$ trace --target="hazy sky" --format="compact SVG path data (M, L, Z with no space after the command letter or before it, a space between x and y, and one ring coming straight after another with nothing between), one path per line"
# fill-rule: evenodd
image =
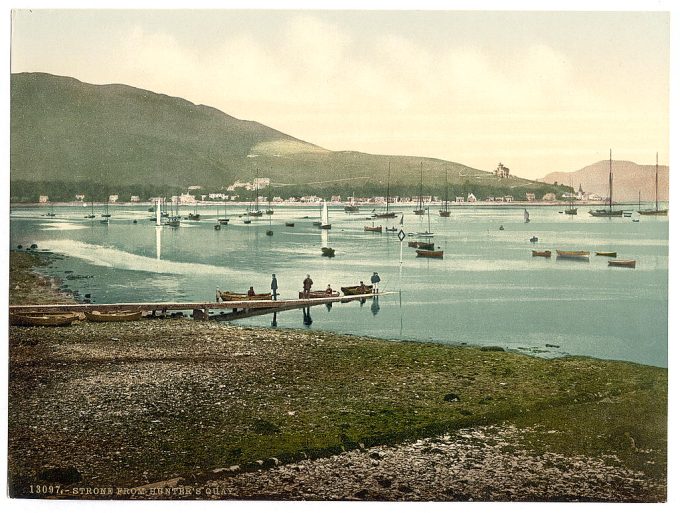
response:
M607 157L612 147L614 158L652 164L657 150L661 164L668 163L669 91L669 14L661 12L485 12L458 11L203 11L20 10L13 13L11 72L38 71L70 76L94 84L122 83L212 106L238 118L254 120L332 150L355 150L372 153L421 155L456 161L484 170L492 170L500 160L519 176L538 178L552 171L572 171Z

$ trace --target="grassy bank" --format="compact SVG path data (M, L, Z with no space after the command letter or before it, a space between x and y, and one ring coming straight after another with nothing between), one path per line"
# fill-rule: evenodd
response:
M10 328L9 437L10 482L12 494L26 495L30 483L51 481L66 474L84 484L130 486L182 476L187 482L202 482L216 469L239 465L241 470L266 467L271 457L283 462L328 455L351 449L445 433L465 427L504 423L534 427L524 435L523 448L531 452L611 458L614 464L643 474L649 482L663 487L666 477L667 370L641 365L576 357L548 360L490 349L401 342L307 331L262 329L177 319L115 324L79 323L67 328ZM42 263L23 253L12 253L10 286L30 283L30 266ZM639 500L660 500L643 494Z

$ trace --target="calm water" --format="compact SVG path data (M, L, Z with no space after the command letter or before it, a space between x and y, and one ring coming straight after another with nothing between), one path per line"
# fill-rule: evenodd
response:
M183 221L181 227L156 229L145 207L115 206L109 226L83 218L89 207L55 207L56 217L45 217L46 208L11 208L10 246L38 244L39 248L66 255L48 270L60 278L77 275L64 283L83 294L90 293L94 302L174 301L213 300L216 288L245 292L251 284L257 292L268 292L272 272L276 273L282 298L296 297L308 272L319 289L369 282L373 270L381 274L381 290L395 293L370 302L313 307L311 329L421 341L503 346L508 349L544 356L585 355L667 367L668 218L650 216L633 223L631 218L593 219L582 206L575 217L559 214L560 207L530 207L531 223L524 223L522 206L457 208L449 219L439 217L434 206L430 220L435 244L445 250L444 260L415 258L415 250L403 243L403 262L400 266L400 244L396 233L374 234L363 230L369 210L348 216L339 208L331 208L332 230L326 235L311 223L318 218L318 207L277 207L271 221L265 216L246 226L238 216L244 207L229 207L230 224L217 231L213 227L218 213L215 207L199 207L200 221ZM602 251L618 251L618 258L637 259L637 269L608 268L606 257L593 256L587 262L555 260L555 249ZM403 206L405 232L426 231L428 220L411 214L413 207ZM278 327L303 328L302 311L278 313ZM271 315L239 321L244 324L270 326ZM531 249L553 249L552 259L531 257ZM322 244L337 249L333 260L320 256ZM397 225L398 219L375 222L384 226ZM528 241L534 235L540 239L536 244ZM295 222L295 227L285 227L284 222Z

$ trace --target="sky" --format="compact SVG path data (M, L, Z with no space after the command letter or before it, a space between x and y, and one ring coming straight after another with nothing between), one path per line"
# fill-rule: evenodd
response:
M327 149L424 156L450 160L489 171L502 161L515 175L535 179L554 171L573 171L607 158L611 147L614 158L652 165L658 150L660 164L668 164L670 16L668 12L584 12L400 10L396 11L338 10L38 10L19 9L12 14L11 72L43 72L68 76L93 84L121 83L211 106L237 118L253 120Z

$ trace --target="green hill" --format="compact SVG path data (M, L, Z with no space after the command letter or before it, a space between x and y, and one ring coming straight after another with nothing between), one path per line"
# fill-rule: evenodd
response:
M206 190L217 191L238 180L251 182L256 175L272 178L277 195L306 194L330 194L385 195L388 164L391 168L391 192L396 195L415 195L419 186L421 161L423 166L423 190L428 195L442 195L447 171L451 196L472 192L478 196L512 194L519 200L527 190L540 194L556 190L554 186L517 178L499 179L491 173L471 168L462 164L424 157L373 155L350 151L334 152L295 138L256 122L236 119L214 108L124 85L91 85L72 78L39 73L21 73L11 75L11 197L13 201L35 201L38 194L49 194L52 199L72 199L77 192L100 197L110 193L135 194L143 198L185 190L190 185L200 185Z

